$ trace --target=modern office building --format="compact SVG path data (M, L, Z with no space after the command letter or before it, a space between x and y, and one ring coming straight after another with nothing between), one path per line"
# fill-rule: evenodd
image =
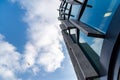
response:
M73 66L77 76L78 80L120 80L120 0L61 0L61 2L60 6L58 10L59 11L59 15L58 20L62 21L61 22L60 26L62 34L68 50Z

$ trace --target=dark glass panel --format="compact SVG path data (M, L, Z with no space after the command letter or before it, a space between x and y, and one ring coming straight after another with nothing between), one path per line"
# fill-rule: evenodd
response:
M94 6L91 8L86 8L81 18L81 21L91 26L92 27L93 27L104 32L106 32L110 22L117 8L120 3L120 0L88 0L88 4Z

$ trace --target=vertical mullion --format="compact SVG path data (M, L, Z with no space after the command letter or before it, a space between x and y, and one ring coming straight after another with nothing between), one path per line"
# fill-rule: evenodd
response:
M65 8L63 12L63 13L65 13L66 9L67 9L68 3L66 3ZM64 14L64 20L66 15Z
M85 0L83 4L82 5L81 10L79 12L78 19L77 20L79 21L81 17L82 16L85 9L87 5L88 0Z
M77 43L79 43L79 39L80 35L79 36L80 31L77 27L76 32L76 37Z
M69 19L71 14L72 9L72 5L71 3L70 8L68 15L68 19Z

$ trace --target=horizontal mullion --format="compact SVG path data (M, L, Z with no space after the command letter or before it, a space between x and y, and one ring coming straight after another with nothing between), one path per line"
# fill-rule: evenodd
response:
M79 29L88 36L93 37L101 38L105 38L105 34L93 28L92 28L85 24L80 21L74 20L70 20L70 21L73 25Z

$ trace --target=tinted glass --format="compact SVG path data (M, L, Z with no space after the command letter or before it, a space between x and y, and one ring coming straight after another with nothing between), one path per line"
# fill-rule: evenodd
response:
M103 40L104 39L90 37L86 36L84 33L80 32L80 41L78 42L82 43L86 43L90 46L88 47L92 47L90 48L93 49L95 52L96 53L100 56L102 46Z
M71 14L75 16L73 17L69 17L72 19L77 19L78 15L79 15L79 11L81 7L81 5L73 5L72 8Z
M106 32L109 24L117 8L120 3L120 0L88 0L88 4L94 6L91 8L86 8L84 12L82 18L81 16L81 21L91 26L92 27L96 28L104 32Z
M101 0L89 0L87 4L94 6L91 8L86 7L86 8L80 20L81 21L86 24L87 24L91 27L95 28L105 33L106 33L107 30L110 22L111 21L114 14L117 8L120 3L120 0L105 0L107 1ZM80 36L81 40L80 38L80 42L81 42L85 41L83 42L88 43L91 48L100 56L102 46L103 40L104 39L96 38L89 37L85 35L83 34L85 33L81 33Z

